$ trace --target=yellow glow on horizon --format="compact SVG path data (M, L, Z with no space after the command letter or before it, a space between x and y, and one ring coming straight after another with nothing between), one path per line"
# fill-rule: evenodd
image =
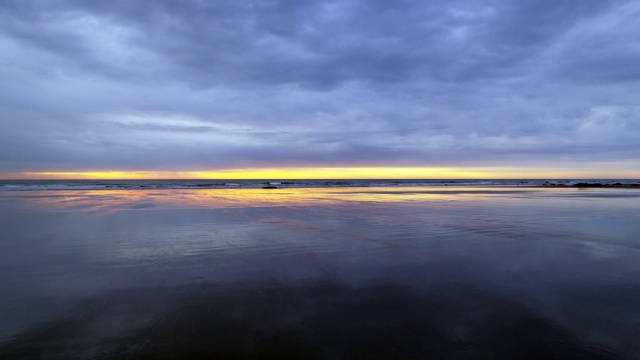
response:
M372 168L301 168L279 169L229 169L202 171L184 171L180 172L172 171L89 171L72 172L68 171L56 172L27 172L12 175L11 178L38 179L103 179L107 180L118 179L244 179L334 179L415 178L464 178L481 177L488 174L458 169L426 168Z
M639 172L611 173L604 174L590 171L574 171L563 169L550 169L545 171L529 168L438 168L416 167L327 167L325 168L300 168L228 169L201 171L68 171L28 172L6 174L0 174L0 179L7 179L96 180L180 179L287 179L463 179L552 178L602 178L605 174L609 178L636 178L640 176Z

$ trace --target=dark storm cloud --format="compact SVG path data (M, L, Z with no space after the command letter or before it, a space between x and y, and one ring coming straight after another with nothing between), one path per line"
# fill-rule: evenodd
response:
M408 81L416 76L452 81L465 81L512 72L529 60L581 20L597 14L611 6L610 2L550 1L489 2L454 1L432 2L400 1L391 4L385 1L318 2L314 1L245 1L241 2L161 1L119 1L103 2L69 1L30 2L18 1L6 4L5 27L10 35L108 76L133 76L130 62L109 62L113 55L94 43L105 40L83 31L128 32L120 35L128 51L148 51L171 70L162 80L180 79L196 86L213 86L233 81L270 84L293 83L320 89L350 80L389 83Z
M635 139L640 138L638 111L640 26L636 22L640 7L632 1L348 1L53 1L13 1L0 3L0 104L3 108L0 169L6 171L91 167L163 169L241 166L324 165L506 165L537 164L552 156L559 161L636 161L640 155Z

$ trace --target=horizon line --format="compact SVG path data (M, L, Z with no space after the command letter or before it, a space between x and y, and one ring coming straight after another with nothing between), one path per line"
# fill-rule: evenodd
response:
M309 168L258 168L176 171L158 170L96 170L74 171L31 171L0 173L0 180L164 180L464 180L507 180L582 179L614 179L627 180L640 179L640 171L612 171L606 172L580 169L552 168L545 169L533 168L493 167L460 168L446 167L323 167Z

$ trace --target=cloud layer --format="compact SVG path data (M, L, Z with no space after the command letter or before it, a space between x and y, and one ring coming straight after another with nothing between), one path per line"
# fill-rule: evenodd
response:
M114 0L110 2L10 0L0 3L0 172L100 169L161 170L192 170L243 167L326 166L521 166L539 170L547 166L640 171L640 22L640 5L632 1L408 1L281 1Z

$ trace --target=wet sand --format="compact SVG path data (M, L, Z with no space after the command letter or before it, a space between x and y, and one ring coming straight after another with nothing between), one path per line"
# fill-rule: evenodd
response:
M168 358L305 358L568 359L640 358L640 242L640 192L632 189L524 188L413 188L146 190L5 191L0 196L0 359Z

